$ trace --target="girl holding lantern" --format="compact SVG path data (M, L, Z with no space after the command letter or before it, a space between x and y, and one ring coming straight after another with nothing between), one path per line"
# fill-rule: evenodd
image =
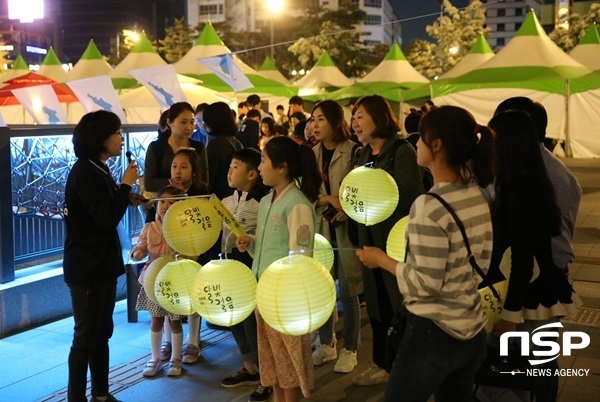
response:
M323 179L316 208L317 218L317 232L327 238L334 247L345 249L341 251L336 251L335 264L332 273L339 281L340 298L344 313L344 346L340 351L340 355L334 367L335 372L350 373L357 364L356 352L359 345L360 327L360 310L358 296L362 291L361 264L354 252L352 243L348 236L348 219L341 207L338 194L341 182L351 169L351 157L355 143L349 140L350 134L342 108L337 102L326 100L316 104L312 111L313 129L314 136L320 142L313 148ZM319 330L320 345L313 353L313 364L319 365L337 358L336 341L334 334L334 314Z
M384 400L392 402L401 399L413 401L426 401L434 393L437 400L472 401L474 377L485 356L485 317L477 288L482 279L470 264L467 249L457 222L440 201L432 196L423 194L414 202L411 208L406 233L408 248L405 262L396 261L376 247L367 247L356 252L367 267L384 269L396 279L396 284L404 297L404 304L408 311L406 325L391 372ZM493 138L489 128L478 126L471 114L462 108L451 106L442 106L427 113L419 122L418 161L419 165L429 168L434 178L434 185L429 192L441 196L451 207L462 222L474 257L483 271L488 269L492 254L492 223L488 204L480 189L471 183L475 180L482 187L492 182Z
M272 192L261 200L259 208L256 235L239 237L236 242L239 251L244 252L248 250L254 252L253 271L259 279L268 266L275 261L286 256L293 250L310 250L313 245L315 230L315 214L313 203L317 201L322 180L313 151L308 147L299 145L290 138L281 136L273 138L267 142L262 152L259 170L264 184L273 187ZM314 385L314 370L311 356L310 335L294 336L282 334L267 325L257 309L258 346L261 382L263 386L273 386L276 402L293 402L299 400L300 392L308 398Z
M399 190L399 201L397 207L388 219L372 226L358 225L358 239L360 247L371 246L385 249L388 236L392 228L400 219L408 214L411 205L418 195L423 192L422 178L423 170L417 164L417 156L413 147L405 140L398 138L398 133L401 129L386 99L377 95L361 97L355 105L352 112L352 126L359 141L366 145L357 154L353 160L354 167L371 163L373 168L383 169L393 177ZM367 308L373 335L373 364L365 371L352 380L355 385L365 386L388 382L388 375L384 369L386 358L386 340L388 328L396 311L402 308L402 299L394 276L383 269L372 270L363 268L363 279Z
M174 345L170 365L166 375L173 376L178 376L182 374L181 360L179 356L183 339L182 324L179 315L170 313L148 297L143 286L138 296L136 307L137 311L144 310L149 311L151 318L150 338L152 357L143 370L143 375L147 377L153 377L161 370L162 366L160 352L162 333L165 317L168 317ZM168 244L163 236L162 223L167 210L177 201L172 199L160 199L157 203L155 220L146 224L141 231L137 245L131 251L132 260L139 261L149 255L148 261L139 277L140 284L142 284L148 266L158 257L169 255L174 256L175 252ZM175 187L168 186L160 190L157 194L158 198L170 198L183 193Z
M179 189L188 196L207 195L208 191L206 183L202 181L202 172L200 159L195 148L183 148L178 151L174 155L171 167L171 177L169 180L170 185ZM188 335L186 343L182 351L182 362L186 364L192 364L198 361L200 353L200 349L198 337L201 323L201 318L198 314L194 314L188 317ZM173 351L173 355L175 356L170 338L170 330L168 326L165 326L165 335L166 341L163 345L161 353L161 357L166 360L169 350Z

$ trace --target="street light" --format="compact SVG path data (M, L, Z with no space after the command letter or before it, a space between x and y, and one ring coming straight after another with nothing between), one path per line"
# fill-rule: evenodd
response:
M271 59L274 60L274 24L273 26L274 15L280 13L282 10L284 5L283 0L265 0L266 5L270 13L270 41Z

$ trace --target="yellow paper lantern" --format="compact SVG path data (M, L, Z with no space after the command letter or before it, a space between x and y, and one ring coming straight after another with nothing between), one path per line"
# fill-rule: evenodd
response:
M162 256L155 259L146 269L144 274L143 283L143 287L148 298L154 302L158 304L155 294L155 281L158 274L166 264L174 261L174 258L170 256Z
M382 169L377 168L375 169L362 166L352 170L346 175L341 184L339 191L340 203L345 213L357 222L370 226L381 222L390 217L396 208L399 200L399 194L397 185L392 176Z
M199 314L211 323L228 327L241 322L253 312L256 305L256 292L257 282L251 270L239 261L225 259L211 261L202 267L196 276L194 283L192 297L193 306Z
M303 335L320 328L332 314L336 299L336 292L333 279L323 264L312 258L301 254L297 254L274 261L263 273L258 283L257 290L257 306L260 313L267 324L279 332L291 335Z
M324 265L327 270L331 270L333 266L334 262L334 254L333 249L329 241L325 237L318 233L316 233L315 236L313 250L313 258L320 262Z
M191 298L194 281L197 274L202 266L196 262L191 260L184 259L167 263L156 277L155 286L155 295L159 305L171 313L182 315L190 315L195 313L192 303Z
M392 228L388 236L386 247L386 251L389 256L397 261L401 262L405 261L406 243L406 229L408 222L409 216L405 216L396 223Z
M163 223L163 233L168 244L174 249L180 253L191 256L197 256L207 251L214 245L218 238L221 230L221 222L218 214L211 203L205 199L195 198L191 198L186 200L180 201L171 206L165 215Z
M488 286L479 290L483 311L487 318L486 330L489 334L493 331L493 327L496 322L500 320L500 315L503 308L503 302L498 301ZM494 287L497 291L504 302L506 297L508 288L508 280L504 280L500 282L494 283Z

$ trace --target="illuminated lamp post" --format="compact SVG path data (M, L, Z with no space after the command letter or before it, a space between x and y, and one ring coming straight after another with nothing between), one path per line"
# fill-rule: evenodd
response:
M265 0L267 8L270 12L270 54L272 61L274 58L274 46L273 48L274 40L274 26L273 24L274 16L282 11L284 5L283 0Z

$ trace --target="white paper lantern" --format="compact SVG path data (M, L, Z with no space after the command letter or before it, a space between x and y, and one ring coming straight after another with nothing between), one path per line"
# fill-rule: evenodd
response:
M195 309L200 315L213 324L229 327L243 321L253 312L256 305L256 294L257 282L250 268L238 261L225 259L211 261L203 266L195 277L192 295L192 301Z
M320 328L332 314L335 305L336 295L335 287L332 277L323 264L308 256L297 254L274 261L264 272L260 278L257 288L257 306L260 313L267 324L279 332L291 335L303 335Z

